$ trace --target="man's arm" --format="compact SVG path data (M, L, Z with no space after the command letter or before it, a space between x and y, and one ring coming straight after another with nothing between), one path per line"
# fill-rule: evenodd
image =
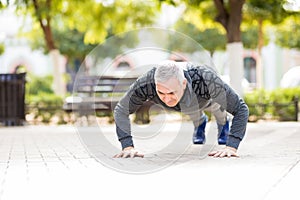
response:
M115 108L114 111L114 117L116 125L116 130L118 138L121 143L123 149L130 146L134 147L131 134L131 125L129 117L129 115L135 112L143 103L146 99L139 95L138 86L139 88L139 83L137 80L129 89L127 92L118 103Z
M222 81L220 77L213 71L205 70L203 76L207 85L210 96L213 102L219 104L223 110L225 110L233 115L233 119L228 138L226 145L225 152L218 152L220 153L218 157L223 157L224 153L226 157L230 154L237 157L236 151L245 134L248 120L249 111L247 106L243 100L232 88ZM214 155L215 157L218 153Z
M225 84L226 94L227 107L226 110L233 115L233 118L229 136L228 135L227 145L236 149L238 148L240 143L244 137L246 130L247 123L248 121L249 111L248 107L242 98L239 97L229 86Z
M118 103L115 108L114 111L114 117L116 125L116 130L118 138L121 143L123 150L127 147L134 147L134 146L131 134L131 126L130 122L129 115L135 112L139 107L143 105L144 102L148 100L149 94L149 89L153 72L152 73L153 69L141 77L139 78L132 84L127 92Z
M144 155L140 153L131 146L124 148L121 153L115 155L114 158L126 158L131 157L129 158L139 157L143 158L144 156Z

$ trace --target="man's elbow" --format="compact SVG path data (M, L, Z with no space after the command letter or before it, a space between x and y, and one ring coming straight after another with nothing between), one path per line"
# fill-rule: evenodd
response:
M116 120L116 117L120 115L120 107L119 103L114 107L113 112L113 116Z
M115 120L118 119L122 118L130 116L129 115L129 108L124 107L122 104L118 103L117 104L114 109L113 112L113 116Z

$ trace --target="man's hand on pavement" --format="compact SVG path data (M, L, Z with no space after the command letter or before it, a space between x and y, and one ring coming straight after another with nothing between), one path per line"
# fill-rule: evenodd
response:
M226 146L225 148L215 151L212 152L208 154L209 156L218 157L239 157L238 153L237 155L237 151L236 149L232 147Z
M143 158L145 156L142 154L138 153L138 151L133 148L135 147L130 147L132 146L124 148L122 152L118 154L115 155L114 158L126 158L131 157L129 158L139 157Z

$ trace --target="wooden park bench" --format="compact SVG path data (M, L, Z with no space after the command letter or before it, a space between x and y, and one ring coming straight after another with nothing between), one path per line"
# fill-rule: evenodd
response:
M132 83L138 78L136 77L127 77L105 76L78 76L74 85L73 96L66 98L63 108L66 112L77 112L81 116L85 116L92 115L96 113L102 114L105 113L112 114L115 107L121 98L124 94L129 88ZM142 124L149 123L150 121L149 112L150 106L153 104L150 102L146 102L137 110L134 122Z

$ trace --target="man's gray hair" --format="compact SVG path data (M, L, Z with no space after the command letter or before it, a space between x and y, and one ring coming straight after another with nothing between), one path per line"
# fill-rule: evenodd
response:
M167 81L172 78L175 78L182 84L185 78L183 68L174 61L168 60L160 63L159 64L155 72L154 79L155 79L155 83L163 83Z

